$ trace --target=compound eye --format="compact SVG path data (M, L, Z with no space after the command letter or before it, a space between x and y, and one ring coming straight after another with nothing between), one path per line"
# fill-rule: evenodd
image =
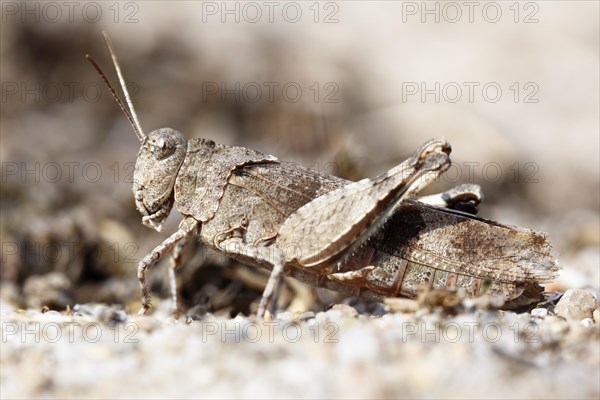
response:
M157 160L161 160L167 158L175 152L176 144L172 138L158 137L152 144L152 150L154 155Z

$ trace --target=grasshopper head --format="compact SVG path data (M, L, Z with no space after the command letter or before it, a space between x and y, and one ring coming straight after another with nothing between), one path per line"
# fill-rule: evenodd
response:
M181 133L171 128L164 128L145 134L139 121L118 62L114 49L106 32L102 32L105 42L113 61L128 108L124 104L98 64L88 54L86 57L97 71L109 89L114 99L129 121L141 144L134 172L133 189L136 206L143 216L142 220L145 225L160 231L164 222L169 214L174 202L174 186L178 172L185 158L187 147L187 141Z
M143 216L142 220L145 225L160 231L163 223L168 216L174 201L174 185L179 170L185 158L187 147L187 140L180 132L170 128L161 128L150 133L143 141L137 157L133 181L133 189L136 206Z

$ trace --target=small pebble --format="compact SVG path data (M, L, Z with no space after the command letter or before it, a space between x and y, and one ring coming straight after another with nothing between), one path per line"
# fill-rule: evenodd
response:
M293 313L288 311L285 312L282 312L277 314L276 316L276 320L279 320L285 322L290 322L296 319Z
M587 318L591 318L593 312L598 306L597 300L594 294L590 290L576 289L568 289L565 293L556 306L555 309L556 314L566 318L577 320L581 320Z
M321 324L327 322L328 322L328 318L325 312L319 312L315 315L314 319L317 323Z
M342 316L346 317L355 318L358 316L358 311L354 308L351 306L344 304L336 304L330 309L333 310L337 310L341 312Z
M532 310L531 309L531 314L533 317L537 317L542 318L546 317L548 313L548 310L544 308L536 308Z
M581 324L586 327L592 327L594 324L594 320L593 322L592 318L586 318L581 320Z
M343 315L342 311L334 309L330 309L325 312L325 313L329 321L336 321L340 319Z

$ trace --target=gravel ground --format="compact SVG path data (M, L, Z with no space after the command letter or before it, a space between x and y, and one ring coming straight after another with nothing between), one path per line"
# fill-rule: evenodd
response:
M200 320L176 321L159 312L151 317L127 315L122 309L90 304L78 307L68 313L15 310L7 306L2 307L3 344L1 381L4 398L32 397L75 398L179 397L276 398L487 398L492 392L494 398L597 398L600 393L598 374L600 366L600 326L597 293L577 291L567 293L553 310L538 308L527 314L479 309L471 305L458 315L448 316L440 309L426 310L416 302L404 301L387 307L417 308L417 312L385 312L381 315L365 314L348 305L340 304L325 312L279 313L276 318L258 321L241 316L232 319L210 315Z
M101 2L99 15L77 3L71 17L66 3L2 2L0 33L1 116L0 259L0 396L4 398L226 397L385 398L600 398L600 354L598 298L600 291L600 85L599 2L478 2L470 23L468 8L459 3L426 2L428 8L440 8L439 20L424 11L422 2L320 2L298 2L303 16L295 23L279 3L271 22L264 5L260 22L250 22L252 7L229 1L228 7L240 9L240 18L223 13L222 2ZM140 304L134 265L177 227L179 217L173 213L160 234L141 225L131 191L131 172L140 143L83 55L90 52L115 82L100 30L110 33L145 131L171 125L189 138L204 137L224 144L245 146L352 180L375 176L402 161L430 137L443 136L452 144L454 168L423 193L428 194L465 182L480 183L486 196L480 212L483 217L548 233L562 270L556 281L545 286L547 300L516 313L489 309L498 300L486 297L435 307L427 298L368 303L285 280L278 304L279 313L261 322L252 319L268 275L209 251L197 242L188 248L180 275L184 318L171 319L166 267L160 264L148 275L154 307L148 317L134 315ZM285 85L302 88L298 102L280 90ZM482 87L501 88L502 95L496 102ZM462 20L452 21L455 4L460 8ZM267 89L274 81L278 85L272 100ZM262 88L262 97L255 102L253 89ZM502 10L498 21L492 22L497 6ZM454 102L456 88L462 89L462 97ZM470 100L467 82L476 88Z

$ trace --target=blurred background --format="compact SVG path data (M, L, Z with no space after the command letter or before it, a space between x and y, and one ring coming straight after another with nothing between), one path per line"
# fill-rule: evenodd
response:
M248 147L352 180L375 176L402 161L424 140L442 135L452 144L454 167L426 193L469 182L482 184L485 196L480 216L549 233L564 272L548 290L600 286L599 146L599 6L597 2L500 2L496 3L390 2L99 2L3 2L0 42L2 91L0 129L2 173L0 214L2 299L23 307L47 306L60 310L79 302L123 303L133 312L139 305L135 263L176 228L180 218L175 211L160 234L142 226L130 185L139 142L98 75L84 57L87 52L95 58L115 85L117 79L101 35L103 29L110 34L145 132L162 127L177 128L189 138L204 137L224 144ZM249 313L265 281L265 275L197 247L191 250L182 273L184 302L189 312ZM317 308L340 299L288 282L281 305L293 310ZM169 297L164 264L150 273L156 306Z

